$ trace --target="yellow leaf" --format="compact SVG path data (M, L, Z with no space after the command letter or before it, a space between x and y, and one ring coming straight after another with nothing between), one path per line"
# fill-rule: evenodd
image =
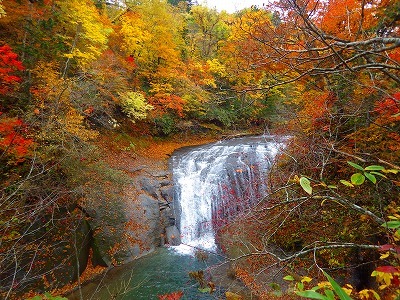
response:
M382 284L379 288L379 289L383 289L390 285L391 284L391 280L393 277L394 276L390 273L381 272L376 270L372 272L371 276L376 278L377 282Z
M209 60L208 59L207 64L211 72L216 74L222 77L224 77L228 76L228 73L226 71L225 66L218 61L218 59L212 59L214 60Z
M297 183L299 183L300 182L300 178L296 175L295 175L292 180L292 182Z
M57 1L62 12L60 21L65 29L66 31L65 38L73 39L79 35L79 39L76 39L74 46L70 49L72 53L64 55L68 58L74 58L80 66L85 66L96 59L107 47L108 37L112 31L112 29L104 24L97 8L91 0L70 0L68 1Z
M312 278L308 277L309 276L304 276L303 278L302 276L301 282L304 283L308 283L312 281Z
M382 290L388 287L388 285L380 285L379 288L379 290Z
M380 300L380 296L378 295L376 291L368 289L363 289L365 290L362 290L358 293L360 297L362 300L366 299L370 299L371 295L372 294L375 298L376 300Z
M349 295L351 294L353 289L352 288L350 289L351 288L342 287L342 288L348 296Z
M388 257L389 257L390 253L391 252L387 252L383 254L380 256L380 259L384 259Z
M400 241L400 230L398 230L394 233L393 237L395 241Z
M331 288L332 286L330 282L328 281L321 281L323 282L319 282L318 285L317 283L318 287L323 288Z
M345 287L349 289L353 289L352 290L355 288L353 286L349 284L345 284L344 288Z
M362 290L358 293L361 299L369 299L370 296L369 291L368 289L363 289L365 290Z
M225 293L226 299L229 300L243 300L243 298L239 295L228 291L228 292Z

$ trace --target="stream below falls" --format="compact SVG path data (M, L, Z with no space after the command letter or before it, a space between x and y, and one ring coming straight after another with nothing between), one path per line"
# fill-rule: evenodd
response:
M226 140L200 146L182 148L174 152L170 161L175 190L174 197L174 208L182 241L182 245L165 248L159 248L153 253L110 271L100 280L85 285L81 291L84 300L113 299L156 300L158 295L182 290L185 294L181 299L195 300L208 299L220 299L225 291L234 287L240 289L239 283L227 278L227 267L215 241L214 232L255 204L267 193L266 181L269 169L277 153L284 147L285 139L272 136L255 136ZM205 270L205 278L217 284L215 294L201 293L197 282L190 279L188 273L197 270ZM195 252L200 248L209 253L207 261L200 261L195 258ZM73 300L81 299L78 291L67 298ZM116 295L124 291L125 295Z

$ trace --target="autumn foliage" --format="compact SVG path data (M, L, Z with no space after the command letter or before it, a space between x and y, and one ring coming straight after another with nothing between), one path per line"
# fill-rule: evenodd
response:
M33 140L23 136L28 132L26 124L24 124L22 120L18 119L2 118L0 113L0 149L4 155L9 156L13 156L17 162L24 158L27 155L30 148L33 144Z
M177 300L181 299L184 294L182 291L176 291L178 292L173 292L168 294L160 295L158 295L158 299L161 300Z
M5 44L5 45L0 46L0 94L4 95L12 91L16 85L21 82L21 78L15 74L16 71L20 71L24 70L22 63L18 58L18 54L14 53L9 45Z

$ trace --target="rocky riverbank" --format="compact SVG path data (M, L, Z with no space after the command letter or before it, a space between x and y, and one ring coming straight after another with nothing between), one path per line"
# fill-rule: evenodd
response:
M118 191L110 185L111 193L118 194L118 197L109 198L105 195L98 195L80 203L80 208L85 214L85 230L81 235L87 237L78 241L80 268L81 277L82 281L89 281L97 274L119 265L123 265L144 255L152 253L157 247L180 244L179 232L175 225L175 216L173 206L173 188L172 175L169 169L168 162L169 157L174 150L186 146L207 143L214 139L206 138L202 140L194 139L184 139L177 141L158 141L137 149L116 149L110 146L110 141L104 140L100 141L98 146L102 151L102 160L112 169L124 177ZM72 290L79 284L75 282L64 287L62 291L65 295L68 290ZM64 283L69 283L72 278ZM94 270L93 274L88 274Z

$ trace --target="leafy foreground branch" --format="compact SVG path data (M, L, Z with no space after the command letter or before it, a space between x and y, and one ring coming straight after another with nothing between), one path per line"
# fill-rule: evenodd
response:
M377 268L372 272L371 276L376 277L380 289L393 288L393 296L397 299L400 295L400 287L399 274L400 276L399 261L400 247L396 244L400 239L400 215L391 216L387 217L392 221L385 222L384 220L365 208L356 205L339 197L320 197L338 202L366 215L388 230L387 234L389 239L394 244L387 244L383 246L371 245L359 245L351 244L316 246L312 249L306 249L299 252L293 256L305 255L309 252L313 251L315 256L316 251L321 250L327 247L351 247L371 249L376 249L380 251L387 251L379 258L383 260L390 256L394 256L391 265L382 266ZM302 297L317 299L331 300L335 299L335 293L342 300L347 300L352 299L349 295L353 292L353 287L347 283L346 288L341 288L336 281L321 269L322 272L328 280L329 284L320 283L316 286L308 290L304 290L304 282L309 281L303 278L296 286L295 293ZM385 174L391 173L396 174L400 171L396 169L386 169L382 166L376 165L372 165L365 168L353 162L347 163L359 171L351 176L350 181L344 180L339 181L344 185L351 188L363 185L367 179L375 185L377 182L376 176L387 178ZM376 299L382 299L374 289L364 289L358 292L358 296L362 299L368 299L371 295ZM305 177L301 177L299 182L304 191L311 195L313 192L310 181ZM285 280L295 280L290 276L286 276ZM322 290L324 294L317 291ZM330 188L337 188L335 185Z
M387 169L382 166L370 165L364 168L352 162L346 163L357 172L350 175L350 180L339 180L339 185L330 184L303 176L294 178L283 187L278 187L249 212L239 218L241 220L220 230L220 236L238 276L262 299L278 292L272 288L263 286L263 282L272 282L273 286L286 286L288 291L292 291L298 296L315 299L371 299L389 299L399 296L399 259L400 221L399 208L394 201L385 203L382 199L378 206L371 195L381 188L390 186L396 190L396 176L400 170L394 169ZM284 277L285 281L280 280L282 272L292 274ZM370 195L362 201L358 196L364 197ZM298 196L306 191L307 196ZM319 283L313 287L312 282ZM338 278L337 283L332 277ZM375 278L376 283L371 282Z

